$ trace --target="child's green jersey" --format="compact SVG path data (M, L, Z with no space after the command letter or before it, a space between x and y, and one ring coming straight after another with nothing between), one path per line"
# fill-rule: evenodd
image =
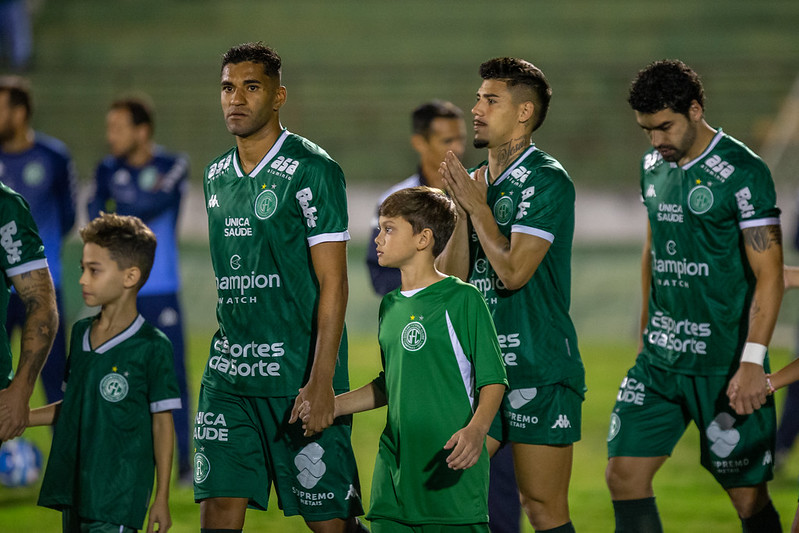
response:
M450 437L469 423L477 406L480 388L488 384L507 383L495 329L489 312L481 295L475 288L451 276L430 286L410 294L396 290L386 295L381 304L379 318L379 334L384 370L374 383L385 392L388 403L386 428L381 436L372 485L370 519L384 518L410 524L467 524L487 522L488 456L485 450L476 464L469 469L457 471L447 468L446 459L452 451L442 449Z
M149 504L154 478L154 449L151 414L181 408L181 402L174 368L172 347L165 335L139 316L125 331L93 349L90 343L90 333L94 316L76 322L72 330L65 380L65 396L54 431L53 442L39 498L38 504L59 510L70 509L83 519L119 524L136 529L142 528Z

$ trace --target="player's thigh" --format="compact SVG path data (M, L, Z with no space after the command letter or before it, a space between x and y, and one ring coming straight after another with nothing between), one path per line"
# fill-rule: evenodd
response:
M573 459L573 445L534 445L513 442L512 447L517 484L523 498L544 503L567 499Z
M300 515L308 522L318 522L335 519L345 519L363 514L357 468L351 444L351 417L338 417L332 426L311 437L304 437L301 423L289 424L288 420L295 398L281 398L264 398L265 402L261 403L258 415L262 421L271 420L277 425L274 430L269 432L267 442L278 501L286 516Z
M670 456L676 444L682 436L690 420L690 415L685 404L684 393L686 377L651 366L640 358L621 382L611 417L609 431L607 438L608 457L652 457Z
M374 533L489 533L488 524L471 524L453 525L435 524L413 525L405 524L391 520L379 519L371 522L371 532Z
M255 507L265 509L268 501L271 478L265 440L265 429L258 422L253 403L258 399L236 396L203 386L200 391L194 430L194 485L195 501L210 498L246 498Z
M654 495L652 483L655 474L666 460L668 456L642 457L619 456L609 458L606 470L606 482L613 500L633 500L651 497Z
M729 407L726 391L728 380L725 376L695 377L695 393L691 396L694 400L690 407L700 433L701 463L725 489L740 487L755 487L773 478L773 460L776 435L776 412L773 396L769 397L765 405L750 415L739 416Z

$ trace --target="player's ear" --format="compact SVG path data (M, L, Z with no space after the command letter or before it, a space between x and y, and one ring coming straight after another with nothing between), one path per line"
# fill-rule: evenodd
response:
M123 286L127 289L133 288L137 286L141 278L141 270L137 266L133 266L125 269L123 280Z
M412 148L419 154L423 154L427 147L427 141L423 135L417 133L412 135L410 140Z
M693 100L690 105L688 111L688 115L689 119L696 122L702 119L703 113L703 107L699 104L697 100Z
M434 240L433 233L430 228L424 228L417 236L417 250L420 251L424 250L429 247L432 247Z
M277 111L285 104L287 96L287 92L286 87L281 85L277 88L274 101L273 110Z
M534 102L528 100L524 102L520 105L519 112L519 122L524 123L531 123L535 112L535 106Z

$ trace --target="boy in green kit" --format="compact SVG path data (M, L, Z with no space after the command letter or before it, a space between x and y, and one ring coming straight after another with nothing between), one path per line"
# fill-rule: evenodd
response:
M85 303L89 306L101 306L100 314L77 322L72 329L63 400L31 411L28 426L55 424L53 441L38 503L63 512L63 532L129 532L141 528L147 513L153 484L153 465L156 473L156 494L149 514L148 531L166 532L171 525L168 501L174 437L174 430L171 410L180 408L179 392L174 371L172 347L165 335L145 321L136 309L136 295L149 276L156 247L156 237L137 217L102 214L79 231L84 242L80 282Z
M488 532L487 498L489 461L484 440L508 384L494 325L482 295L472 286L437 271L433 263L450 238L457 216L453 203L439 191L424 186L397 191L386 199L379 210L379 235L375 238L379 265L401 269L401 286L384 297L379 310L379 340L384 371L368 385L336 397L335 413L337 417L388 405L387 422L380 441L372 484L370 518L373 533L434 531L439 532ZM311 408L305 402L299 416L305 421Z

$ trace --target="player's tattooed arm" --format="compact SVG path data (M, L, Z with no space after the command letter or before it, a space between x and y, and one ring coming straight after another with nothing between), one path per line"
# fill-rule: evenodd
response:
M25 380L27 385L33 387L50 351L58 326L58 317L54 289L49 269L44 268L31 271L12 278L12 282L26 310L26 317L22 332L20 360L16 372L17 377Z
M743 236L745 245L753 250L754 252L761 253L772 248L772 246L777 246L782 247L782 237L781 226L777 225L767 225L763 226L754 227L743 230Z
M58 324L55 296L52 280L48 269L44 268L13 276L11 280L19 295L26 309L26 317L22 333L20 358L14 378L8 388L0 391L0 440L6 440L21 435L28 423L29 411L28 405L35 382L51 348Z
M769 345L775 326L784 290L782 240L781 230L777 224L743 229L743 236L747 260L756 280L749 312L749 325L747 342L765 346ZM762 366L751 362L742 362L729 384L728 393L730 404L738 414L750 414L765 402L768 388L764 371Z

